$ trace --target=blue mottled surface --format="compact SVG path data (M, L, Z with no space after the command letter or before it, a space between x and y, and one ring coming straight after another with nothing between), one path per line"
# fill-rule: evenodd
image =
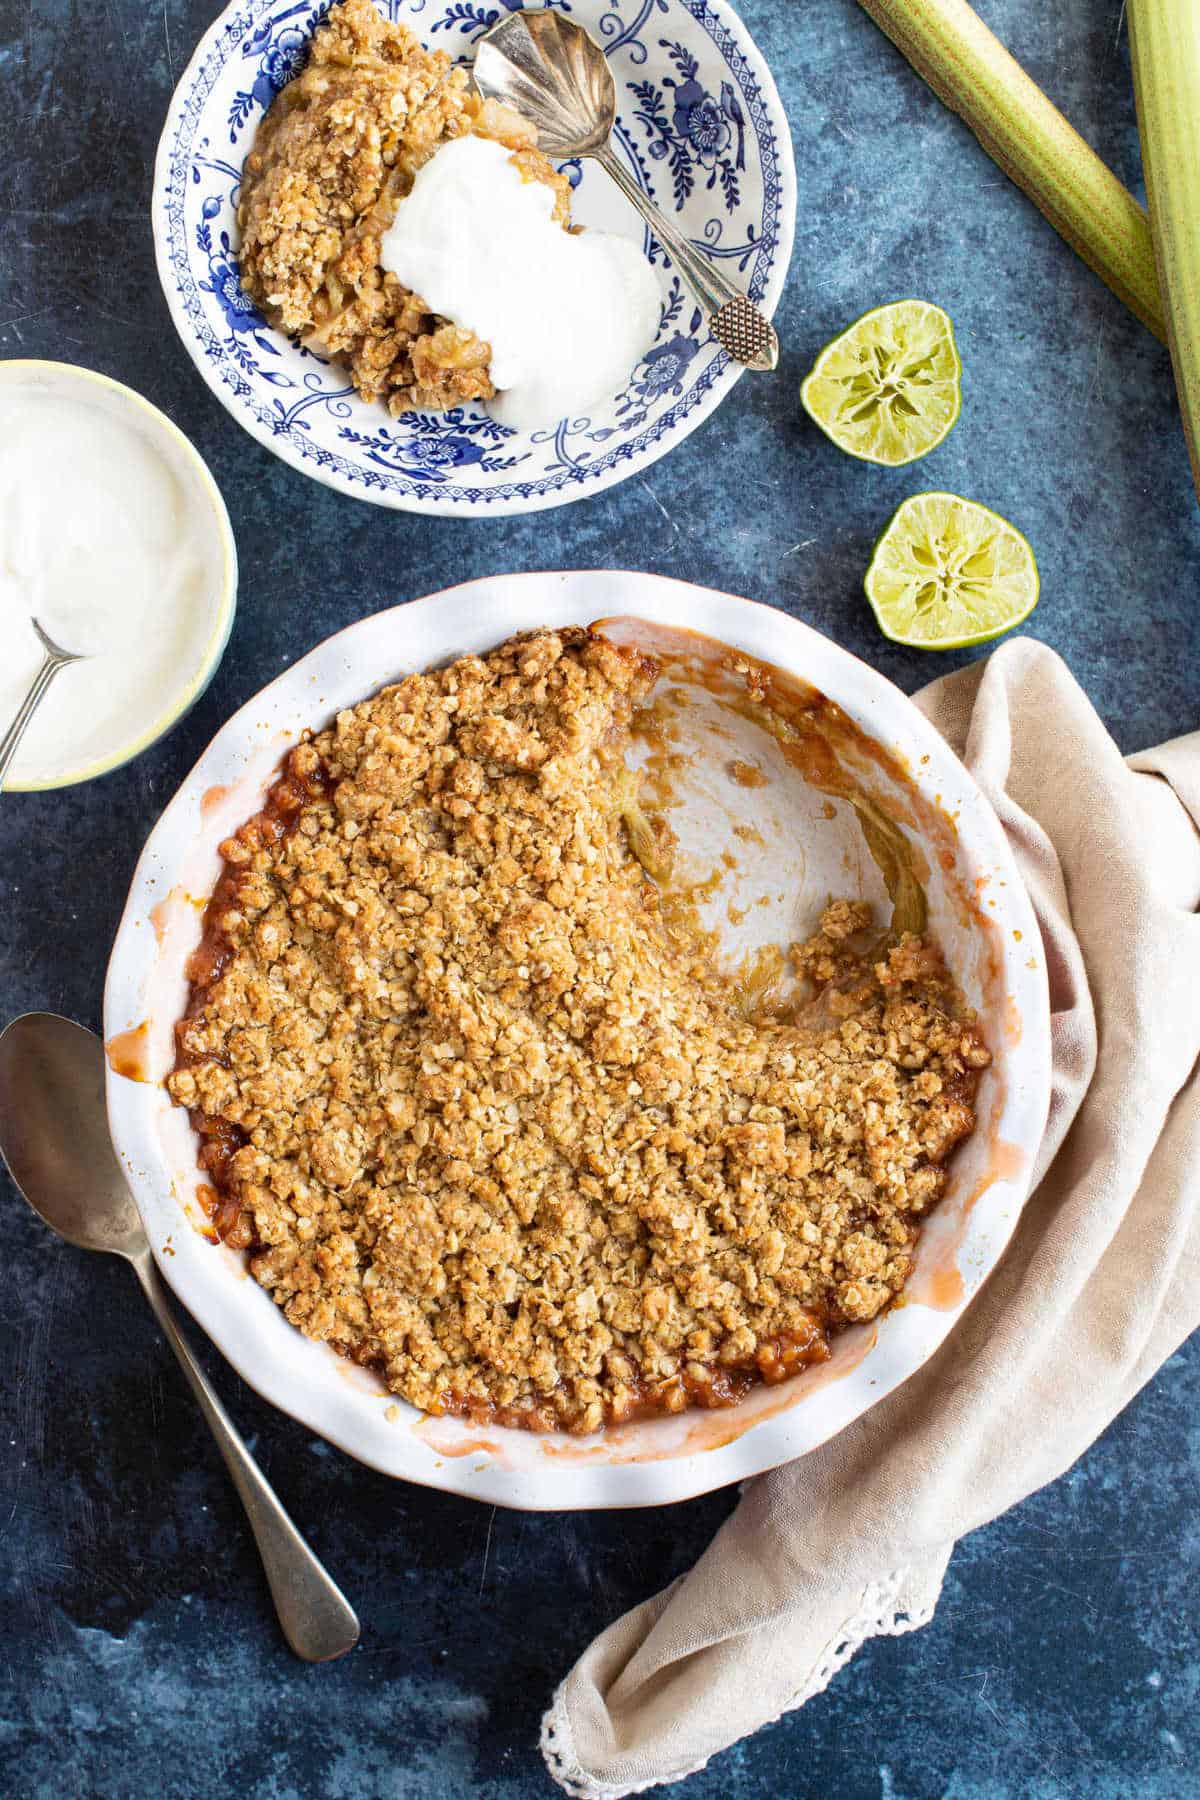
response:
M888 647L873 630L858 585L873 537L904 493L939 484L982 499L1018 522L1038 550L1044 596L1031 628L1063 653L1126 749L1200 723L1200 535L1165 354L1081 266L848 0L744 0L743 13L771 61L793 123L802 201L792 278L779 321L788 353L779 380L745 381L719 415L644 480L529 522L427 523L336 497L288 470L239 432L202 385L171 332L155 279L146 217L153 149L170 84L211 16L211 0L3 0L0 4L0 353L82 361L138 386L192 435L225 490L244 562L239 619L219 677L191 718L130 768L82 790L0 800L0 1014L49 1005L97 1026L106 953L139 844L181 775L226 715L304 648L365 611L497 569L633 564L743 592L803 616L911 689L947 663ZM0 1196L0 1794L24 1796L253 1796L268 1800L517 1800L555 1793L534 1748L539 1715L553 1684L596 1629L689 1564L734 1501L726 1492L665 1511L559 1518L510 1515L384 1481L264 1406L209 1352L207 1362L281 1494L363 1611L363 1645L337 1666L304 1669L282 1647L237 1506L192 1404L124 1269L52 1244L4 1184ZM1197 1479L1200 1474L1200 1353L1185 1348L1067 1478L959 1547L935 1624L912 1638L871 1644L823 1696L675 1790L695 1800L836 1796L841 1800L1185 1800L1200 1793ZM799 419L795 382L828 335L871 303L913 291L943 303L955 318L966 368L966 408L953 437L916 472L878 473L845 460ZM986 0L980 9L1099 151L1136 186L1137 145L1119 0Z

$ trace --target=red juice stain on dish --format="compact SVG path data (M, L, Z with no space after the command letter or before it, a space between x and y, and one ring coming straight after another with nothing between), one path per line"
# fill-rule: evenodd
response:
M172 909L176 906L190 907L194 910L203 911L208 902L192 895L182 886L176 885L150 910L149 918L157 943L163 944L170 926Z
M993 1139L988 1165L963 1205L964 1215L969 1214L976 1203L996 1181L1017 1179L1024 1173L1028 1159L1022 1147L1005 1139Z
M200 806L201 819L207 820L211 814L220 808L232 790L228 785L216 784L208 788L201 797Z
M966 1291L961 1274L955 1263L948 1263L924 1272L918 1271L910 1280L904 1297L929 1308L941 1311L954 1311L962 1302Z
M150 1083L152 1079L147 1067L145 1059L148 1046L149 1020L143 1020L140 1024L116 1035L105 1042L106 1057L113 1072L127 1079L142 1083Z
M954 1228L946 1242L939 1245L937 1257L926 1267L918 1267L908 1279L898 1305L913 1303L939 1310L952 1311L963 1302L965 1289L957 1264L957 1257L965 1236L969 1219L976 1204L998 1180L1018 1180L1025 1172L1028 1158L1019 1145L995 1136L995 1126L989 1125L989 1162L970 1192L942 1216L954 1216ZM994 1108L995 1119L1003 1112L1003 1083L1001 1079Z
M390 1397L390 1391L382 1379L377 1367L345 1356L339 1352L334 1365L337 1375L359 1391L382 1397Z
M449 1416L424 1414L410 1426L411 1433L445 1459L455 1459L474 1454L485 1454L500 1458L502 1454L501 1446L497 1442L476 1437L457 1439L453 1436L458 1422Z

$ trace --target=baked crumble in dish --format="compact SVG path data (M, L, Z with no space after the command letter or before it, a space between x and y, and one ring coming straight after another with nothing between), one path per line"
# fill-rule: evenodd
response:
M659 890L669 846L642 809L625 757L637 713L659 673L653 658L582 629L533 633L382 690L293 748L260 813L221 846L224 868L207 908L169 1093L191 1113L217 1231L302 1331L379 1372L390 1389L424 1411L535 1429L584 1433L637 1416L735 1404L756 1381L774 1382L828 1356L831 1335L887 1309L905 1286L921 1221L945 1189L949 1153L974 1129L974 1092L990 1055L929 937L876 923L862 901L832 900L813 937L790 952L806 997L790 1014L768 1015L725 974Z
M380 242L421 166L449 140L475 133L506 146L525 178L545 183L556 195L553 218L569 227L569 183L536 148L536 130L512 109L470 91L467 72L441 51L427 50L408 27L384 19L371 0L339 0L313 35L306 65L281 91L264 117L244 166L238 213L240 276L247 291L271 323L345 365L360 396L386 402L393 415L412 408L439 410L495 396L489 368L490 347L470 331L440 317L380 265Z

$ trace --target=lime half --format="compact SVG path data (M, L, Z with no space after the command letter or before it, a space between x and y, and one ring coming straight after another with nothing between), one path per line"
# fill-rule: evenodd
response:
M984 506L949 493L932 491L912 496L900 505L878 542L863 583L883 634L897 643L928 649L951 649L983 643L1023 621L1038 603L1039 577L1034 555L1026 539L1007 521Z
M939 306L910 298L881 306L865 314L823 349L801 387L801 402L816 424L842 449L852 456L886 466L900 466L921 457L941 443L957 421L961 405L961 367L950 318Z

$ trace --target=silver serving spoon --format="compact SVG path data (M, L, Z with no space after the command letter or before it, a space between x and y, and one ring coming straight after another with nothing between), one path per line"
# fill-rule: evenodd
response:
M352 1649L359 1637L359 1620L341 1592L297 1530L258 1467L173 1320L144 1229L117 1162L108 1132L104 1088L104 1050L98 1037L77 1024L51 1013L31 1013L13 1020L0 1036L0 1153L20 1191L45 1224L76 1247L120 1255L130 1262L210 1427L244 1507L259 1550L284 1636L297 1655L310 1663L334 1659Z
M611 149L610 138L616 119L615 83L602 48L583 28L550 9L521 10L505 16L479 39L472 73L480 93L512 106L537 128L539 146L550 158L594 157L642 215L706 310L713 336L733 359L758 372L776 368L780 343L773 327L751 301L680 234L635 182Z
M35 618L31 623L46 653L22 704L12 722L0 739L0 791L2 791L6 775L30 720L56 675L64 668L86 658L79 654L66 651L53 641Z

